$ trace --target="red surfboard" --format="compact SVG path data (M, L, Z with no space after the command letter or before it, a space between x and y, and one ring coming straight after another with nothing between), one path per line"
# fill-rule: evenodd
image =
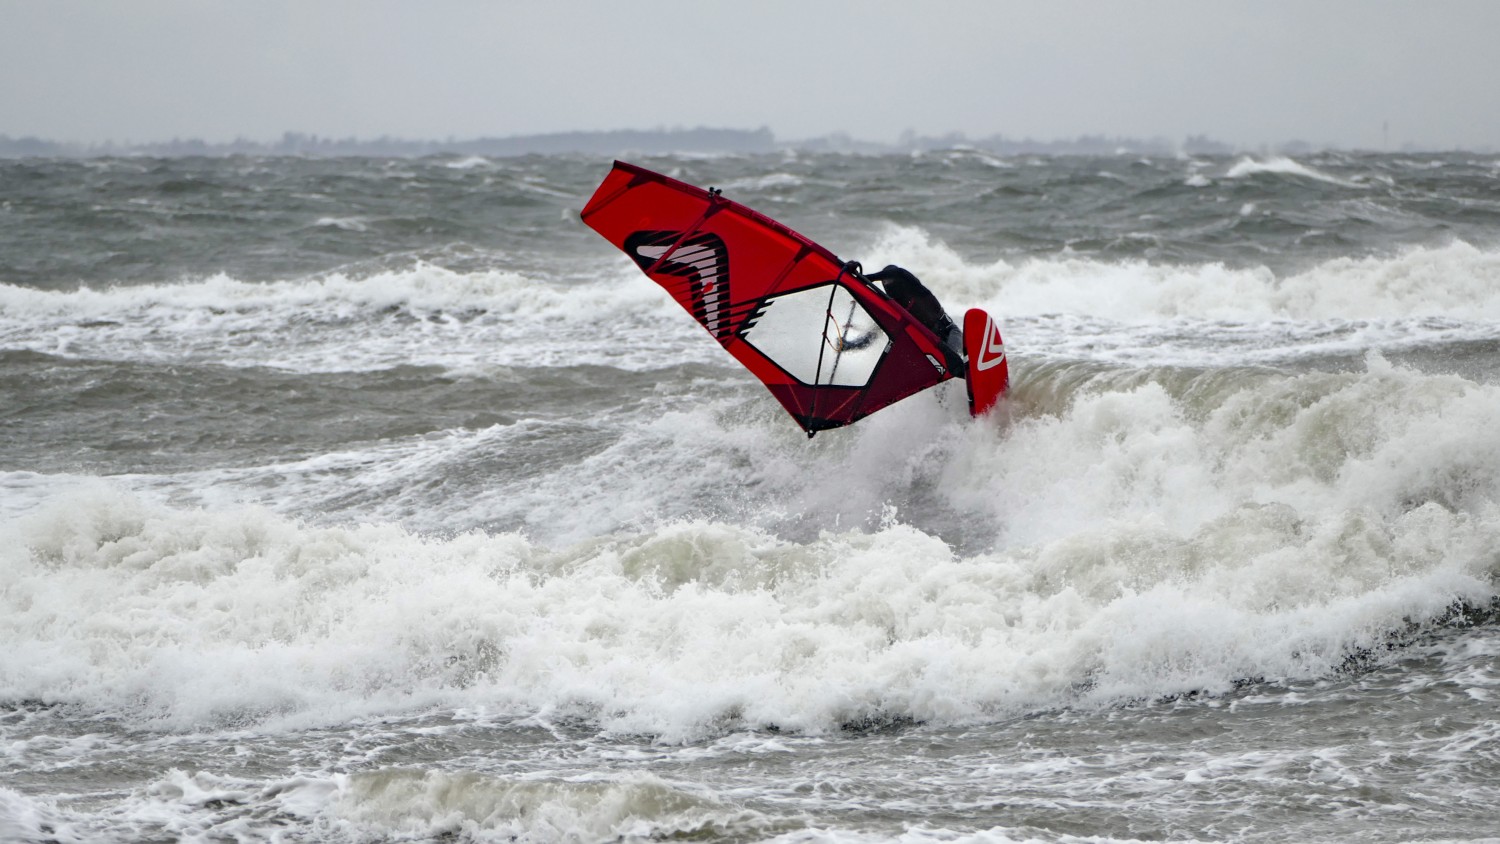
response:
M968 358L967 371L970 411L972 416L978 417L988 412L1006 392L1009 386L1008 363L1000 330L993 317L982 309L974 308L966 312L963 326L965 349Z

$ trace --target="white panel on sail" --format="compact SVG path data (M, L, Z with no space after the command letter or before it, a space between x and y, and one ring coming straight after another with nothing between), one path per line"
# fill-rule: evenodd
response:
M769 298L764 302L764 311L752 327L741 334L745 340L799 381L807 385L861 387L867 384L890 343L890 337L842 284L829 284Z

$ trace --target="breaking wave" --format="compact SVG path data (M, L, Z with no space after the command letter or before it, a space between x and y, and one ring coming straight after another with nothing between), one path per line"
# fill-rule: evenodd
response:
M1500 388L1403 370L1372 358L1366 373L1266 376L1232 385L1155 378L1134 385L1102 372L1070 387L1061 405L1048 405L1069 372L1044 373L1019 391L1012 430L917 419L935 405L904 403L781 474L774 440L759 439L765 475L721 474L715 482L749 484L748 512L800 510L828 528L802 539L769 526L664 512L635 529L580 522L578 538L549 545L520 533L420 533L390 524L316 525L263 508L182 509L157 503L117 482L86 481L4 524L0 564L9 574L0 627L9 646L0 658L0 698L76 704L142 725L172 729L243 724L296 727L426 707L482 706L518 717L581 718L608 731L689 740L749 725L815 733L883 719L965 724L1047 707L1102 705L1191 691L1224 691L1243 678L1321 678L1410 630L1493 600L1500 566L1500 448L1488 432L1500 406ZM661 493L675 464L646 468L644 484L621 489L603 458L527 483L586 491L574 507ZM682 458L728 471L745 434L700 416L680 422L711 429ZM924 449L896 453L917 421L939 433ZM945 524L977 525L982 535L944 539ZM876 471L864 453L908 454Z
M690 323L677 318L673 301L627 265L592 280L564 282L504 271L458 272L429 264L360 278L334 274L304 280L254 284L220 275L202 281L55 292L0 285L0 340L9 348L77 358L171 362L209 361L232 366L266 366L302 372L369 371L404 365L431 365L467 373L494 366L608 365L637 370L659 367L662 361L719 362L724 356ZM1338 258L1297 273L1279 275L1268 269L1061 258L973 264L916 228L890 228L868 251L896 263L923 268L922 276L955 312L980 304L1010 323L1077 317L1100 319L1115 325L1157 326L1180 320L1238 325L1232 333L1254 335L1263 347L1310 341L1351 328L1358 335L1348 348L1380 348L1385 335L1402 344L1490 338L1500 314L1500 255L1458 241L1443 247L1410 248L1391 257ZM1030 348L1042 352L1091 333L1070 322L1065 331L1036 337Z

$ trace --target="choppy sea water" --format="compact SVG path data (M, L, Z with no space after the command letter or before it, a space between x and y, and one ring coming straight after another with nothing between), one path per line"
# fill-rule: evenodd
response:
M713 841L1478 840L1500 836L1500 159L1463 154L1197 158L1008 158L957 150L916 156L647 157L639 163L739 199L868 267L898 262L918 273L954 313L979 304L1003 320L1015 391L994 418L971 422L953 382L813 440L661 291L576 217L610 162L583 158L24 160L0 162L0 841Z

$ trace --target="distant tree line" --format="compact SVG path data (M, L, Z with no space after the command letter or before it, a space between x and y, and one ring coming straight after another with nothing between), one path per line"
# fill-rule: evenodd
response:
M463 140L410 140L388 137L371 139L322 137L312 134L286 132L278 141L264 142L245 139L215 143L194 139L174 139L166 142L77 144L27 137L15 138L0 134L0 156L87 157L129 155L173 157L194 156L273 155L410 157L441 154L492 156L574 153L591 154L709 152L762 153L776 150L775 138L768 128L753 130L696 128L689 129L571 132Z
M0 134L0 158L43 157L159 156L168 157L251 155L259 156L388 157L413 157L444 154L501 157L535 154L577 154L611 156L687 153L768 153L787 149L878 154L961 148L981 150L1003 155L1030 154L1053 155L1229 155L1246 150L1196 134L1179 141L1160 137L1144 139L1095 134L1060 140L1040 140L994 135L971 140L959 132L927 137L908 130L893 144L858 140L843 132L800 141L777 141L769 128L750 130L698 127L690 129L629 130L555 133L459 140L410 140L388 137L370 139L325 137L288 131L280 139L268 142L245 139L214 143L193 139L175 139L163 142L79 144ZM1330 148L1297 141L1255 151L1297 154Z

